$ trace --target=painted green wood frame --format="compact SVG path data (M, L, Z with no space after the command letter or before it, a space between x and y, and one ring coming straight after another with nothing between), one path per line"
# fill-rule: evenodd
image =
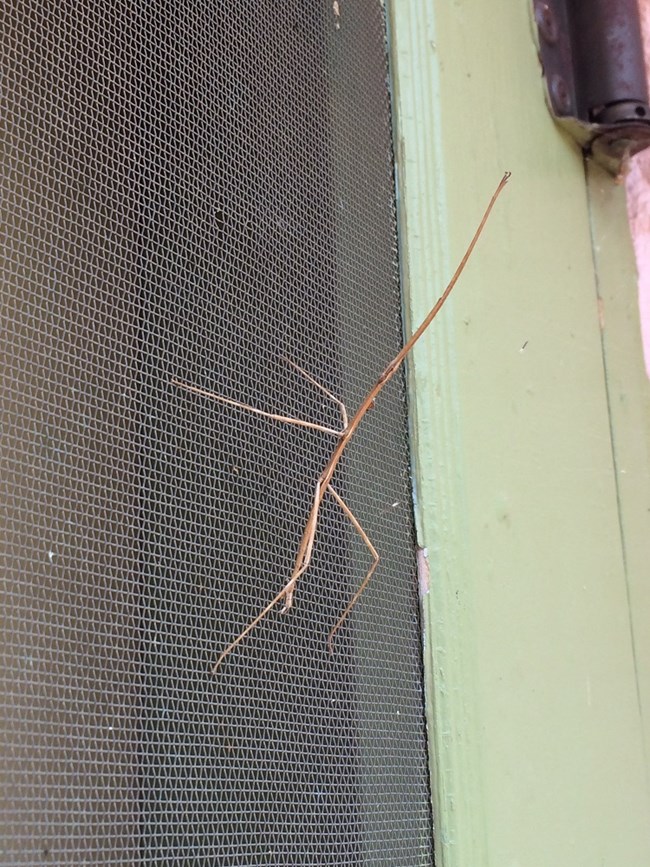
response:
M391 0L389 9L406 326L418 325L454 268L496 183L506 168L514 173L466 273L428 337L417 346L408 367L417 531L430 565L430 589L423 599L428 713L438 867L596 867L648 867L650 859L650 388L643 372L633 262L622 187L582 157L576 146L554 125L544 103L540 71L526 0Z

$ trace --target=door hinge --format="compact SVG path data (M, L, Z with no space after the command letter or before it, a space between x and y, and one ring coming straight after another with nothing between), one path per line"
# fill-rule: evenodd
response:
M533 0L533 14L549 109L557 121L600 163L614 173L619 173L624 159L650 146L650 107L637 0Z

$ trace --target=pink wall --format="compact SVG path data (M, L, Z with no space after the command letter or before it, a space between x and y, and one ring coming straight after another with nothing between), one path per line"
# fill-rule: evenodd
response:
M636 256L639 279L639 303L646 372L650 379L650 147L632 159L626 185L629 218ZM650 84L650 0L639 0L647 68Z

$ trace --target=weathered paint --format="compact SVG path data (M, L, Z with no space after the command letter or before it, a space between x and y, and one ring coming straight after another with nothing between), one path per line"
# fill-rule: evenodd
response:
M648 788L648 665L650 649L647 609L650 467L650 407L643 377L634 274L621 187L585 163L573 143L555 127L546 110L526 3L413 0L390 5L405 304L409 327L419 324L454 268L493 185L505 168L514 176L460 285L429 336L414 350L409 372L418 544L427 548L431 580L425 608L426 682L438 867L645 866L650 863L650 800Z
M632 159L626 179L626 186L628 198L628 211L636 255L638 273L639 307L647 377L650 379L650 147ZM649 91L650 89L650 0L639 0L639 9Z

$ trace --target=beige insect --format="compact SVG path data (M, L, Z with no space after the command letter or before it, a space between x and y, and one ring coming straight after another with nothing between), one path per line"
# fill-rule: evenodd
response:
M390 362L369 391L354 415L349 421L345 405L299 366L288 360L292 366L339 407L342 418L342 428L337 430L312 422L267 412L173 378L172 384L191 392L274 420L320 431L339 438L328 462L317 480L312 504L298 548L292 573L285 585L266 606L222 652L213 667L215 674L223 661L270 612L279 602L283 601L282 614L292 607L296 585L309 566L312 555L320 507L326 494L330 494L340 506L359 534L371 553L372 563L364 579L330 632L328 638L328 650L333 653L333 639L368 584L380 561L378 553L357 519L332 485L333 476L346 447L380 392L395 374L406 357L437 315L464 270L498 197L509 179L510 173L506 172L494 192L470 243L453 276L443 293L421 324L399 352Z

